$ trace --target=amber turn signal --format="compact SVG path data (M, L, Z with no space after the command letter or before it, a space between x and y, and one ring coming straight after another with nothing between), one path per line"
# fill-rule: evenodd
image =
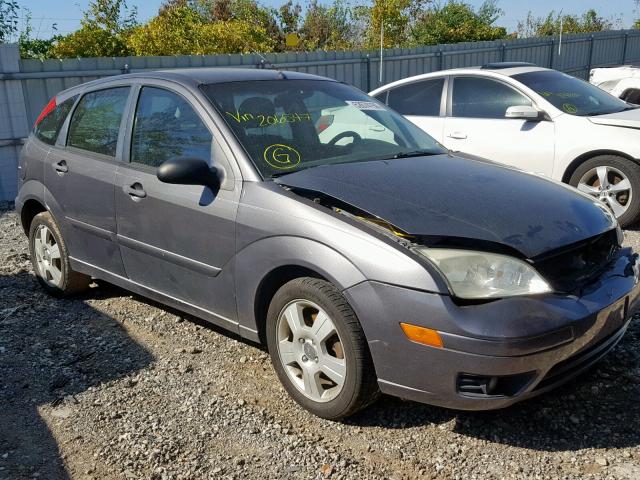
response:
M435 330L401 322L400 325L407 337L412 341L438 348L443 348L443 343L439 333Z

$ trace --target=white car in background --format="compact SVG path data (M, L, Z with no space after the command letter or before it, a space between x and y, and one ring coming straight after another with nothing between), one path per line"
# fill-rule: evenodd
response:
M384 86L369 94L395 109L451 150L464 152L547 176L572 185L607 204L624 227L640 219L640 110L588 83L557 71L522 63L496 63L481 67L441 71L407 78ZM485 181L486 187L490 188L490 181Z
M590 73L590 82L614 96L633 104L640 104L640 66L636 65L628 65L624 66L592 69Z

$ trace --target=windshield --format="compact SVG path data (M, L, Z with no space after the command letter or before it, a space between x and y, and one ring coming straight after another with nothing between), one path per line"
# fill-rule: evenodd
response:
M337 82L320 80L264 80L204 85L202 89L234 133L263 177L272 177L316 166L425 154L439 154L447 152L435 140L404 118L383 104L352 87Z
M532 72L514 75L514 79L519 81L542 96L557 108L568 114L579 116L593 116L619 112L629 108L629 104L584 81L557 71L536 71Z

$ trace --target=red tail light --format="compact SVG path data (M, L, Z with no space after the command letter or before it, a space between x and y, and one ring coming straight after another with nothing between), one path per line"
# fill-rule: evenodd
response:
M332 125L334 119L334 115L322 115L318 120L316 126L317 133L321 133Z
M56 97L53 97L45 107L37 118L35 122L34 126L37 126L50 112L54 110L57 105L56 102Z

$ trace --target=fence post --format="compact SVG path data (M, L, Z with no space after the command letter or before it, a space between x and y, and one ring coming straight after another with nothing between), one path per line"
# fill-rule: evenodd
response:
M547 67L551 69L553 68L553 64L555 48L555 39L551 39L550 43L550 47L549 63L549 67Z
M443 56L444 58L444 53L442 49L439 49L437 53L438 57L438 69L439 71L443 70L444 66L444 61Z
M624 43L622 57L621 64L625 65L624 64L626 60L628 44L629 34L627 33L625 33L624 39Z
M0 49L0 112L3 112L0 116L0 200L12 201L17 193L17 161L23 138L28 136L30 127L27 118L25 98L21 80L11 78L10 74L4 79L2 74L20 73L20 57L18 44L1 44Z
M506 43L502 43L501 48L501 62L505 62L506 58Z
M589 56L587 70L587 77L589 76L592 68L593 59L594 45L594 37L592 34L590 37L590 41Z
M366 61L367 82L367 93L372 90L371 89L371 61L370 54L367 54Z

